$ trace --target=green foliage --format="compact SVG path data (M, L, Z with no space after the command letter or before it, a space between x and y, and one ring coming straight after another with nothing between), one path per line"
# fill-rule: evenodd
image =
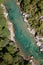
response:
M3 61L4 59L5 63L10 64L14 63L13 62L13 58L9 53L5 53L3 57Z
M0 4L1 3L5 0L0 0Z
M0 65L8 65L3 61L4 62L0 63Z
M9 35L10 34L6 24L7 24L6 21L6 20L3 14L3 10L1 6L0 7L0 35L1 37L5 36L3 37L8 37Z
M24 62L24 61L23 57L19 55L19 51L18 50L15 46L15 43L11 40L9 38L10 33L7 27L7 21L4 16L3 14L3 10L0 5L0 65L25 65ZM28 62L26 65L28 64L29 65Z
M43 0L21 0L21 7L22 7L22 9L25 12L31 15L30 18L28 18L28 21L29 21L31 27L33 28L33 27L35 28L39 36L41 34L41 30L43 29L43 26L42 25L43 25L43 20L40 17L43 16ZM41 20L42 20L42 21ZM40 23L41 22L41 23Z
M14 49L16 48L12 45L6 46L8 47L6 47L10 54L14 54L15 53ZM10 44L12 43L13 45L12 41Z

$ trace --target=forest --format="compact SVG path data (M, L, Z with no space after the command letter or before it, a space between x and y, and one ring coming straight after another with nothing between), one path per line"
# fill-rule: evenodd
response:
M30 15L27 19L29 24L30 24L30 27L35 29L37 33L37 35L42 36L43 36L43 0L18 0L20 3L20 7L23 12L25 12Z

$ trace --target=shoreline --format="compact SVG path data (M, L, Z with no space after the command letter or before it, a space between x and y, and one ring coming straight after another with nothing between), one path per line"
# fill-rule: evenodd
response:
M24 20L24 23L26 23L27 26L27 29L29 32L35 40L36 41L36 44L38 47L42 47L43 43L42 41L43 41L43 37L37 35L36 37L34 36L36 32L35 29L30 27L29 23L28 23L27 17L29 17L30 15L22 11L21 11L21 8L20 8L20 11L22 15ZM16 0L16 3L20 7L20 2L18 0ZM43 52L43 48L40 49L41 52ZM19 4L18 3L19 3ZM42 41L41 40L42 40Z
M22 53L23 53L23 52L22 51Z
M12 22L8 19L8 14L4 5L5 4L1 4L1 8L2 6L4 13L3 11L4 16L6 19L8 24L8 28L10 32L10 36L9 39L13 41L15 43L15 47L20 49L19 50L20 55L24 58L22 59L29 60L28 56L26 55L17 43L15 39L15 35Z
M10 39L15 42L15 47L19 49L19 54L20 54L20 56L22 56L24 60L31 61L32 60L32 62L29 63L33 63L33 61L34 59L26 55L20 47L16 42L14 38L14 37L13 37L14 35L12 36L12 33L14 33L14 30L13 30L13 24L9 21L9 19L8 19L8 13L6 12L6 9L5 6L3 4L1 4L2 7L4 7L3 9L4 10L4 13L3 13L7 21L8 21L8 26L10 26L10 27L8 27L9 30L11 35L10 35ZM5 13L5 14L4 14ZM11 32L12 31L12 32Z
M3 9L3 14L7 21L7 25L9 26L7 26L10 32L10 37L9 38L13 41L15 42L14 36L15 37L13 26L13 25L8 18L8 14L4 5L5 4L1 4L1 6Z

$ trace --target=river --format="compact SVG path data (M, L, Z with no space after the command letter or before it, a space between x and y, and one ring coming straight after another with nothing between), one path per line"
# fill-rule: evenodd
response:
M26 55L31 56L32 56L38 61L40 65L43 65L43 55L40 51L33 38L30 34L27 29L27 27L26 22L25 24L22 16L20 12L19 6L17 6L16 1L17 0L7 0L5 4L6 7L9 15L9 17L14 26L15 32L15 38L17 41L22 50L24 51Z

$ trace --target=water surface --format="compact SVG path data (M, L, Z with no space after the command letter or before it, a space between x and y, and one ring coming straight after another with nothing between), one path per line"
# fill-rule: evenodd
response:
M39 64L42 65L43 65L43 54L41 53L34 40L30 34L27 29L27 26L25 22L24 24L23 18L20 12L20 10L16 3L16 0L7 0L6 5L5 3L9 16L9 17L12 22L14 26L15 31L16 29L15 33L15 37L18 42L19 46L20 44L21 49L23 49L26 54L26 55L31 56L32 56L41 63Z

